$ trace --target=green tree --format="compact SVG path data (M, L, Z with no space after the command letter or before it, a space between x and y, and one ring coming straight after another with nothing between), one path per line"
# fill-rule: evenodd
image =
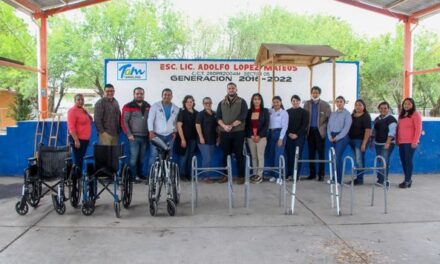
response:
M181 47L186 41L185 31L180 27L183 23L181 15L173 10L171 5L167 0L158 5L149 0L138 0L132 1L122 0L120 1L113 1L89 8L83 10L84 20L79 26L78 37L83 42L79 49L80 55L74 68L77 74L73 79L75 84L79 87L88 87L93 86L95 91L102 96L103 92L103 82L104 58L138 58L161 57L171 57L177 55Z
M34 37L29 34L27 24L21 19L16 16L12 7L0 1L0 57L11 59L22 62L26 65L31 66L36 66L36 43ZM16 90L19 94L23 94L25 98L36 98L37 82L37 73L6 67L0 67L0 88L6 88Z
M17 121L28 120L32 118L32 105L30 99L26 98L25 98L23 94L17 93L16 96L15 103L9 106L8 116L12 118Z

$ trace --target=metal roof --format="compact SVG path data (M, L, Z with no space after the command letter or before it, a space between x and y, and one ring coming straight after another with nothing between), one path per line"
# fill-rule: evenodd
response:
M39 14L44 14L51 15L62 12L94 4L108 1L110 0L2 0L6 3L12 6L18 10L23 12L29 15L36 16Z
M385 15L389 16L394 17L401 20L413 20L413 21L431 16L440 12L440 0L334 0L336 1L355 6Z
M433 6L440 3L440 0L360 0L359 2L369 5L389 10L398 13L410 16L420 11Z

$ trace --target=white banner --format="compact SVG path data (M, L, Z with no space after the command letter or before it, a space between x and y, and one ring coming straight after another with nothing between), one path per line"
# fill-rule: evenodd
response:
M212 97L215 111L217 104L225 97L227 83L232 82L236 83L238 88L238 94L249 102L252 94L258 92L258 79L259 69L253 61L243 60L151 60L147 59L119 60L108 59L105 63L105 83L110 83L114 85L116 91L115 95L121 106L133 99L133 89L139 86L146 90L146 100L151 104L161 99L161 91L165 88L173 89L173 102L181 108L184 95L193 95L196 101L196 109L202 110L202 99L207 96ZM291 108L290 97L295 94L299 95L303 101L310 99L310 70L305 67L285 66L275 66L275 77L272 76L272 68L269 66L262 69L260 93L263 95L265 106L270 108L272 95L272 80L275 79L275 95L281 96L286 109ZM347 107L351 112L359 90L359 64L355 62L338 62L336 66L336 96L343 95L347 101ZM322 88L322 99L331 103L332 97L332 63L325 63L314 67L313 72L313 84Z

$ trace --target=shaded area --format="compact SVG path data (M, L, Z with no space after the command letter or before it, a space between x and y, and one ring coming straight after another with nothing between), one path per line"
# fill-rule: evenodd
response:
M21 195L21 191L23 184L21 183L15 183L13 184L0 184L0 199L15 197L17 197Z

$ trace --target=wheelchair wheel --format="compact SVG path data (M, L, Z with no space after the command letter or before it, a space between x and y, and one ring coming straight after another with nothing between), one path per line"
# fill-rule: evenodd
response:
M63 215L65 213L66 209L65 203L63 202L59 202L58 199L58 195L52 195L52 200L55 211L60 215Z
M16 212L20 215L26 215L29 209L29 207L25 201L24 202L20 201L18 201L15 206L15 208Z
M121 193L123 205L126 210L130 205L132 200L133 190L133 181L131 180L132 174L131 176L131 172L128 166L124 166L122 173L123 185L123 190L121 190Z
M28 202L32 207L36 208L39 204L41 196L42 188L42 187L41 183L37 182L32 182L31 185L30 192L28 198Z
M151 167L150 171L149 180L149 185L148 198L151 205L152 200L156 198L156 184L158 175L157 174L157 168L159 165L159 164L155 162Z
M171 216L175 216L176 212L176 205L173 200L174 199L167 199L167 210L169 215Z
M180 203L180 179L179 170L177 164L173 163L173 164L171 167L171 171L170 175L171 175L173 198L176 205Z
M81 210L83 214L84 215L88 216L92 215L95 209L94 203L91 201L89 202L87 202L83 203Z
M154 199L150 201L149 206L149 211L151 216L156 216L157 214L158 208L158 204L156 200Z
M70 203L72 207L77 208L80 200L81 194L81 178L78 176L80 175L79 168L75 165L73 165L71 169L69 174L68 185L69 197Z

